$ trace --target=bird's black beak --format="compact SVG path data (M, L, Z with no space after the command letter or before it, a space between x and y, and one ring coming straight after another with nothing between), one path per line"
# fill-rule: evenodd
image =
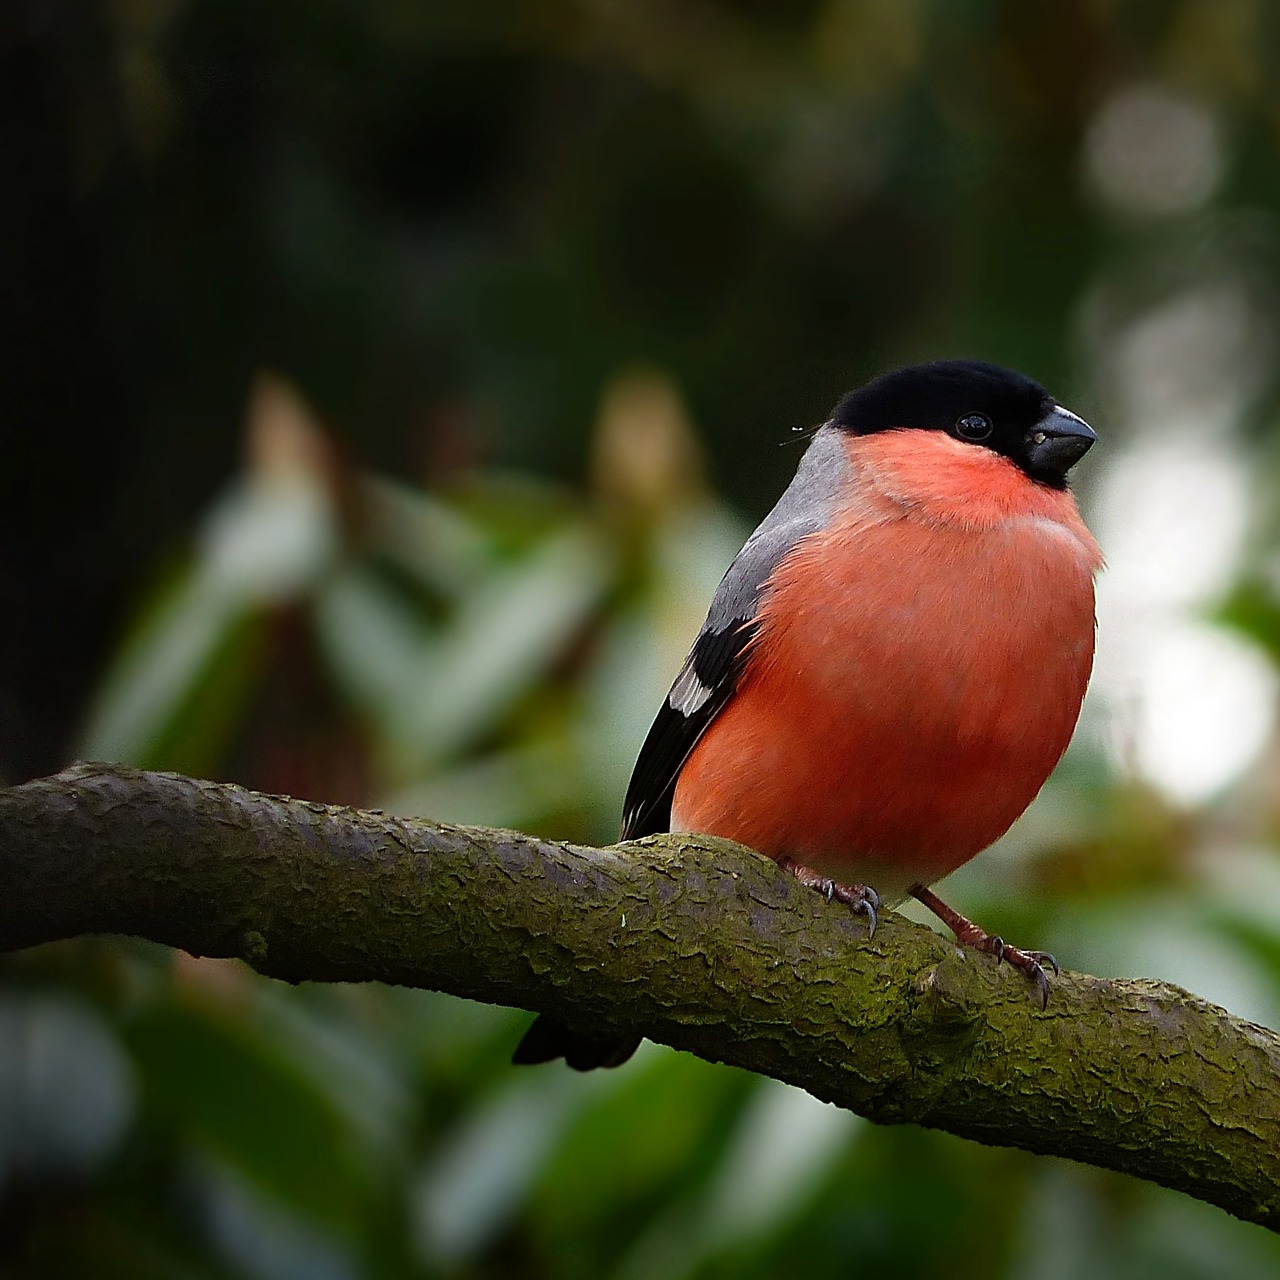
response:
M1036 478L1055 486L1063 486L1069 471L1083 456L1097 439L1094 430L1079 417L1060 406L1056 406L1027 433L1026 443L1028 464L1027 471Z

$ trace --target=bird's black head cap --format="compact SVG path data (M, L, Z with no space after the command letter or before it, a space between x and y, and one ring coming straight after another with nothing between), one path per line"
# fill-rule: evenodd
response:
M1040 384L1015 371L979 361L947 360L903 368L880 376L840 399L830 420L832 425L859 436L904 429L938 430L967 443L987 448L1010 459L1032 479L1053 488L1065 488L1067 472L1097 438L1086 423L1057 404Z

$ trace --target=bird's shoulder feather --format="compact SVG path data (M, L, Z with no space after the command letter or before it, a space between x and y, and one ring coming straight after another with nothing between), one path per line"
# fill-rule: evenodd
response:
M775 569L804 538L825 528L848 481L849 463L836 431L825 427L816 434L791 484L733 561L716 590L705 621L642 745L624 801L622 839L631 839L669 829L672 800L681 768L696 744L733 695L748 661L760 600Z

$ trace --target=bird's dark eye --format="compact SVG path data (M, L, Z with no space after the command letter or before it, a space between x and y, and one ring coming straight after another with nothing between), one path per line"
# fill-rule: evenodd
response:
M955 425L955 432L963 440L974 442L985 440L990 436L993 430L992 421L985 415L978 413L969 413L958 419Z

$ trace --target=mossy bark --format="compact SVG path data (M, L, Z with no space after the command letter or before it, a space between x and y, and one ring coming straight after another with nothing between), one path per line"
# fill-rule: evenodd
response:
M580 848L506 831L445 825L256 794L233 786L107 766L82 766L0 794L0 949L9 950L88 933L134 934L199 954L239 957L263 974L291 981L385 981L551 1013L569 1024L611 1032L641 1031L656 1041L777 1078L881 1123L919 1123L985 1142L1073 1158L1171 1186L1273 1230L1280 1229L1280 1037L1166 984L1062 974L1043 1013L1020 975L889 912L872 939L862 919L804 889L766 858L727 842L697 837L653 837L613 849Z

